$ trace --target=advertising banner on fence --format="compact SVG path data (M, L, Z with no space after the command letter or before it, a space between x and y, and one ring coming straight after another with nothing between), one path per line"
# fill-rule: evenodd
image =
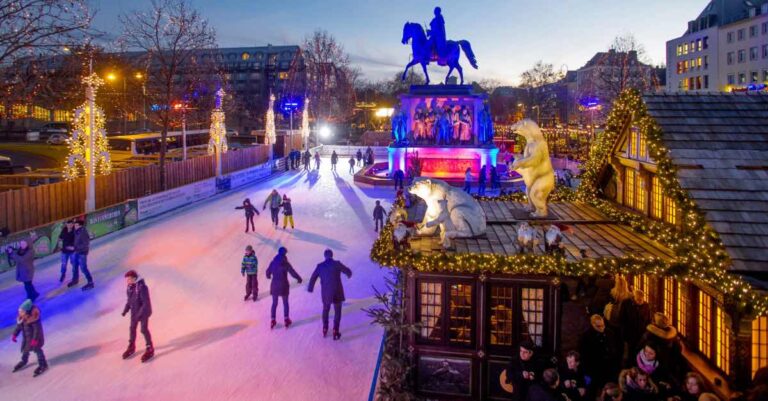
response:
M97 238L102 236L119 230L125 227L135 224L138 220L137 202L132 200L127 202L109 207L90 213L86 217L86 226L92 238Z
M212 196L216 194L216 178L212 178L144 197L138 199L138 220L140 221L148 218L168 211Z
M241 186L266 177L272 173L272 162L237 171L229 175L230 181L230 188L236 188Z

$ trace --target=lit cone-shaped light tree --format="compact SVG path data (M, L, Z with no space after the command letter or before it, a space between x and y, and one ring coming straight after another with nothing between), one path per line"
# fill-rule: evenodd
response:
M82 80L85 85L86 101L75 110L72 135L68 140L69 154L63 173L65 179L72 180L80 176L85 177L86 192L85 211L90 212L96 209L95 198L95 174L109 174L111 170L111 160L105 128L105 116L103 110L95 104L96 91L104 82L94 72Z
M275 98L274 94L270 94L269 103L266 113L265 142L268 146L269 152L269 159L272 160L273 154L274 145L276 142L275 116L274 111L274 104Z
M308 98L306 98L304 104L303 112L302 113L302 117L301 134L305 144L305 150L309 150L309 144L308 142L310 133L309 122L309 117L308 113L309 103L310 102Z
M208 154L215 154L216 172L217 177L221 177L222 173L222 169L221 154L227 152L228 148L226 136L225 115L223 108L223 98L225 94L224 89L219 89L216 93L215 107L211 114L210 139L208 145Z

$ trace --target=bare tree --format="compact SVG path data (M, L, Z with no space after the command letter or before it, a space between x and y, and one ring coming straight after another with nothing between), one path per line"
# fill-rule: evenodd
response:
M536 120L538 124L540 115L548 115L552 114L557 104L556 94L551 90L550 85L559 81L565 76L561 71L557 71L551 63L545 63L540 60L531 69L524 71L521 75L521 82L520 87L528 89L528 107L531 112L535 109Z
M167 148L167 134L172 122L172 105L175 100L183 100L200 75L196 73L201 64L197 56L202 50L213 48L215 44L215 31L197 10L193 8L188 0L153 0L150 9L146 11L137 11L119 16L123 31L120 40L122 45L129 50L139 50L145 53L143 61L147 69L147 96L159 105L158 118L161 129L161 142L159 163L161 188L165 188L165 159Z
M307 93L313 104L310 110L316 118L327 121L343 121L352 115L355 101L355 82L359 79L360 73L357 69L351 68L349 56L331 34L323 30L317 30L310 36L306 38L302 47L307 74Z

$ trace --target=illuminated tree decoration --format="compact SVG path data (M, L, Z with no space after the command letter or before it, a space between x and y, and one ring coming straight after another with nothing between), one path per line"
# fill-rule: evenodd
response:
M647 274L657 276L669 276L685 282L694 282L715 288L722 293L725 303L746 316L759 316L768 312L768 296L754 289L743 278L726 270L731 262L718 234L707 225L705 217L677 180L676 169L662 140L663 132L648 112L639 92L633 89L622 93L614 103L604 131L592 145L589 158L584 166L580 185L575 193L565 190L554 191L550 196L554 200L582 202L591 205L615 222L624 224L669 248L675 255L671 261L635 254L618 258L585 259L571 263L561 256L524 254L504 255L477 253L445 253L425 254L408 250L395 252L392 237L393 226L389 223L382 230L371 251L369 258L383 266L394 266L425 271L476 273L535 274L566 276L598 276L606 274ZM665 194L673 198L682 212L683 224L678 227L621 209L611 202L598 196L600 173L608 161L614 145L622 133L630 126L636 126L647 138L650 156L657 164L657 175ZM524 201L524 194L509 194L500 200ZM492 199L480 197L481 201Z
M310 101L306 98L304 103L304 107L302 113L302 117L301 134L304 141L307 142L310 134L308 109Z
M269 103L266 114L266 125L265 129L266 133L266 139L268 144L275 144L276 142L275 116L274 111L274 104L275 98L274 94L270 94Z
M223 108L223 99L225 92L223 89L219 89L216 93L215 107L212 111L211 115L210 138L208 145L208 153L213 154L217 152L226 153L228 149L226 134L225 118L226 118Z
M86 86L86 101L74 111L72 136L67 141L69 148L69 156L62 172L66 180L72 180L80 176L89 176L89 163L93 168L92 174L99 174L106 175L111 173L111 160L105 128L106 122L103 110L95 104L96 91L104 82L94 73L84 78L83 82ZM91 117L93 117L93 124L91 127Z

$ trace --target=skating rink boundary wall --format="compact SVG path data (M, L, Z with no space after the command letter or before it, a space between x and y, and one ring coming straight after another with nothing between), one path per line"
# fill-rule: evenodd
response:
M135 199L130 199L90 213L74 215L84 218L92 239L98 238L176 209L246 185L265 180L275 174L285 172L285 158L275 160L232 172L219 178L214 177ZM72 216L50 223L14 233L0 241L0 251L4 251L6 247L18 247L20 241L25 240L33 249L37 259L59 252L59 235L66 221L73 217ZM0 273L12 269L6 257L0 257ZM316 152L320 148L311 148L311 152Z

